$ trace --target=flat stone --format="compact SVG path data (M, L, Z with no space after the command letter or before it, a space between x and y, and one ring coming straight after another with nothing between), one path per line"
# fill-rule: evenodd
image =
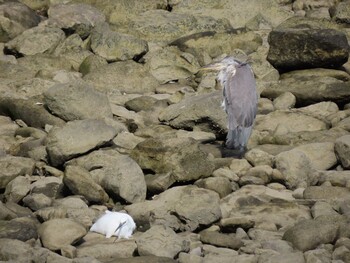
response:
M346 199L350 197L350 193L349 189L344 187L330 186L310 186L305 189L304 194L304 198L307 199L320 199L329 200Z
M234 234L226 234L217 232L215 231L205 230L200 232L200 240L204 243L209 244L220 247L224 247L234 249L236 250L243 246L243 243L241 239L236 237Z
M293 202L292 191L288 190L276 190L260 185L245 185L238 190L221 199L220 209L221 208L223 224L226 224L229 229L232 225L238 222L239 227L244 225L239 222L247 223L247 226L269 223L283 227L284 226L288 226L304 218L308 219L310 216L309 208L297 204ZM233 218L233 222L230 222L230 218ZM240 221L235 222L235 220L239 220Z
M305 131L314 131L325 130L327 127L326 123L315 118L299 113L288 111L275 111L265 115L261 116L257 116L256 122L254 127L259 131L264 131L275 132L277 128L283 128L287 131L284 133L293 133Z
M104 240L90 240L77 247L77 257L81 258L82 257L92 257L102 261L108 261L117 258L132 258L137 248L136 242L133 240L118 240L114 242L107 242Z
M1 220L0 223L0 238L6 238L17 239L22 241L26 241L32 239L36 239L38 238L37 227L40 223L38 221L32 218L24 217L19 217L21 218L16 218L9 221L5 221Z

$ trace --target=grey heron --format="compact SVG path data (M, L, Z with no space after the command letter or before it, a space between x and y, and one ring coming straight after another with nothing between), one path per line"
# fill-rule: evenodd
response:
M248 141L251 134L253 125L257 111L258 95L253 71L247 62L241 62L232 57L226 57L219 62L207 65L201 69L204 70L218 71L217 79L219 80L223 89L223 102L222 104L227 114L228 130L225 146L229 149L237 150L242 154L245 152Z

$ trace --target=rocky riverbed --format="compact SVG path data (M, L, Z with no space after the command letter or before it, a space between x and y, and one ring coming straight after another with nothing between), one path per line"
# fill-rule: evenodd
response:
M217 0L213 1L137 0L104 1L82 0L34 0L0 1L0 262L91 263L105 262L256 263L337 263L350 261L350 69L349 54L350 24L350 2L337 0ZM240 159L230 157L230 152L221 146L227 132L226 115L221 107L222 93L214 73L202 73L199 68L228 55L249 61L254 71L260 96L258 113L246 154ZM106 238L101 234L90 232L90 226L107 210L127 212L136 222L137 228L131 239Z

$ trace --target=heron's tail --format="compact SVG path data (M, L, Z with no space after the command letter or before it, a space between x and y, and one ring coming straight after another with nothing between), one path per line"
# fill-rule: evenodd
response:
M245 150L248 140L251 134L252 129L252 125L251 127L242 127L238 126L237 128L233 130L229 130L226 139L226 147L230 149L235 149L243 151Z

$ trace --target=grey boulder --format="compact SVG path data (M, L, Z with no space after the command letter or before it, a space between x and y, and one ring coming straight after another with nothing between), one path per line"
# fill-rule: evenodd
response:
M208 154L201 150L198 143L193 138L150 138L138 144L131 152L131 157L140 165L142 169L149 169L160 174L171 171L175 180L179 181L188 181L210 176L215 167L213 162L209 158Z
M147 256L152 255L162 257L166 257L173 258L182 251L186 250L188 244L186 244L186 240L182 237L178 235L170 228L166 226L156 225L150 228L150 229L143 233L138 237L136 239L139 254L142 256Z
M0 157L0 189L4 189L7 185L8 183L14 179L19 176L30 175L32 175L33 172L35 167L35 161L29 158L12 156L9 155L4 157Z
M24 55L33 55L43 53L52 53L59 43L65 39L65 34L61 29L57 28L53 28L38 26L29 29L25 31L20 35L10 41L6 43L6 47L14 52L17 52Z
M140 57L148 52L148 46L147 42L134 36L122 33L117 32L110 29L108 24L104 23L96 27L92 30L91 37L91 48L94 53L104 58L109 62L118 61L122 60L122 61Z
M83 168L78 166L68 165L65 170L63 181L67 187L71 190L73 194L80 195L84 196L88 201L95 203L102 203L107 202L109 198L107 194L102 187L93 180L90 174L87 170Z
M40 21L40 16L34 11L24 4L17 2L3 2L0 6L0 42L6 42L12 39L21 34L25 30L38 25Z
M44 21L43 24L51 26L55 26L64 29L68 30L68 29L72 30L80 36L86 38L89 34L92 28L98 24L105 21L105 15L93 6L81 3L69 3L65 4L59 4L51 5L48 11L48 20Z
M171 188L160 194L150 201L146 201L126 206L125 208L134 219L137 225L146 228L153 225L159 225L159 224L171 227L175 230L195 230L201 225L207 225L221 218L221 213L219 205L219 198L218 194L210 190L199 188L195 186L180 186Z
M224 135L222 134L227 128L226 119L226 115L221 106L222 96L221 90L207 94L191 96L180 101L179 103L173 104L168 107L160 114L159 119L161 121L169 124L169 125L178 129L193 129L194 125L204 131L214 132L217 135Z
M104 145L112 140L116 136L117 132L114 128L108 125L102 120L87 119L85 120L78 120L69 122L62 127L53 127L48 134L46 147L51 163L55 166L61 165L66 161L85 153L100 146Z
M44 247L54 251L65 247L79 240L84 236L85 236L87 232L84 226L77 222L67 218L65 219L53 219L45 222L39 227L38 231L39 235Z
M339 67L345 63L349 56L349 47L346 36L343 32L332 29L294 28L278 28L271 31L269 35L268 40L270 47L267 59L274 67L280 70L290 70L321 67L328 68L335 68Z
M292 243L294 247L301 251L305 251L315 249L318 245L322 244L333 243L336 239L338 234L339 228L342 223L346 220L339 215L336 216L320 216L312 221L312 219L300 221L286 231L283 236L283 239Z
M92 83L95 87L97 89L108 94L115 94L116 90L127 93L145 93L155 91L155 89L158 85L158 81L149 73L147 68L140 64L130 60L128 61L120 61L112 63L102 66L97 69L86 74L83 79L90 83Z
M146 184L143 172L137 163L133 159L126 155L123 155L113 150L98 150L100 151L95 151L85 156L70 161L70 164L78 165L89 171L93 179L100 184L111 197L116 197L121 198L131 203L144 201L146 197Z
M55 115L67 121L83 119L93 119L112 118L112 112L106 95L96 90L92 86L82 82L71 82L64 84L59 83L49 88L44 94L44 102L48 109Z

